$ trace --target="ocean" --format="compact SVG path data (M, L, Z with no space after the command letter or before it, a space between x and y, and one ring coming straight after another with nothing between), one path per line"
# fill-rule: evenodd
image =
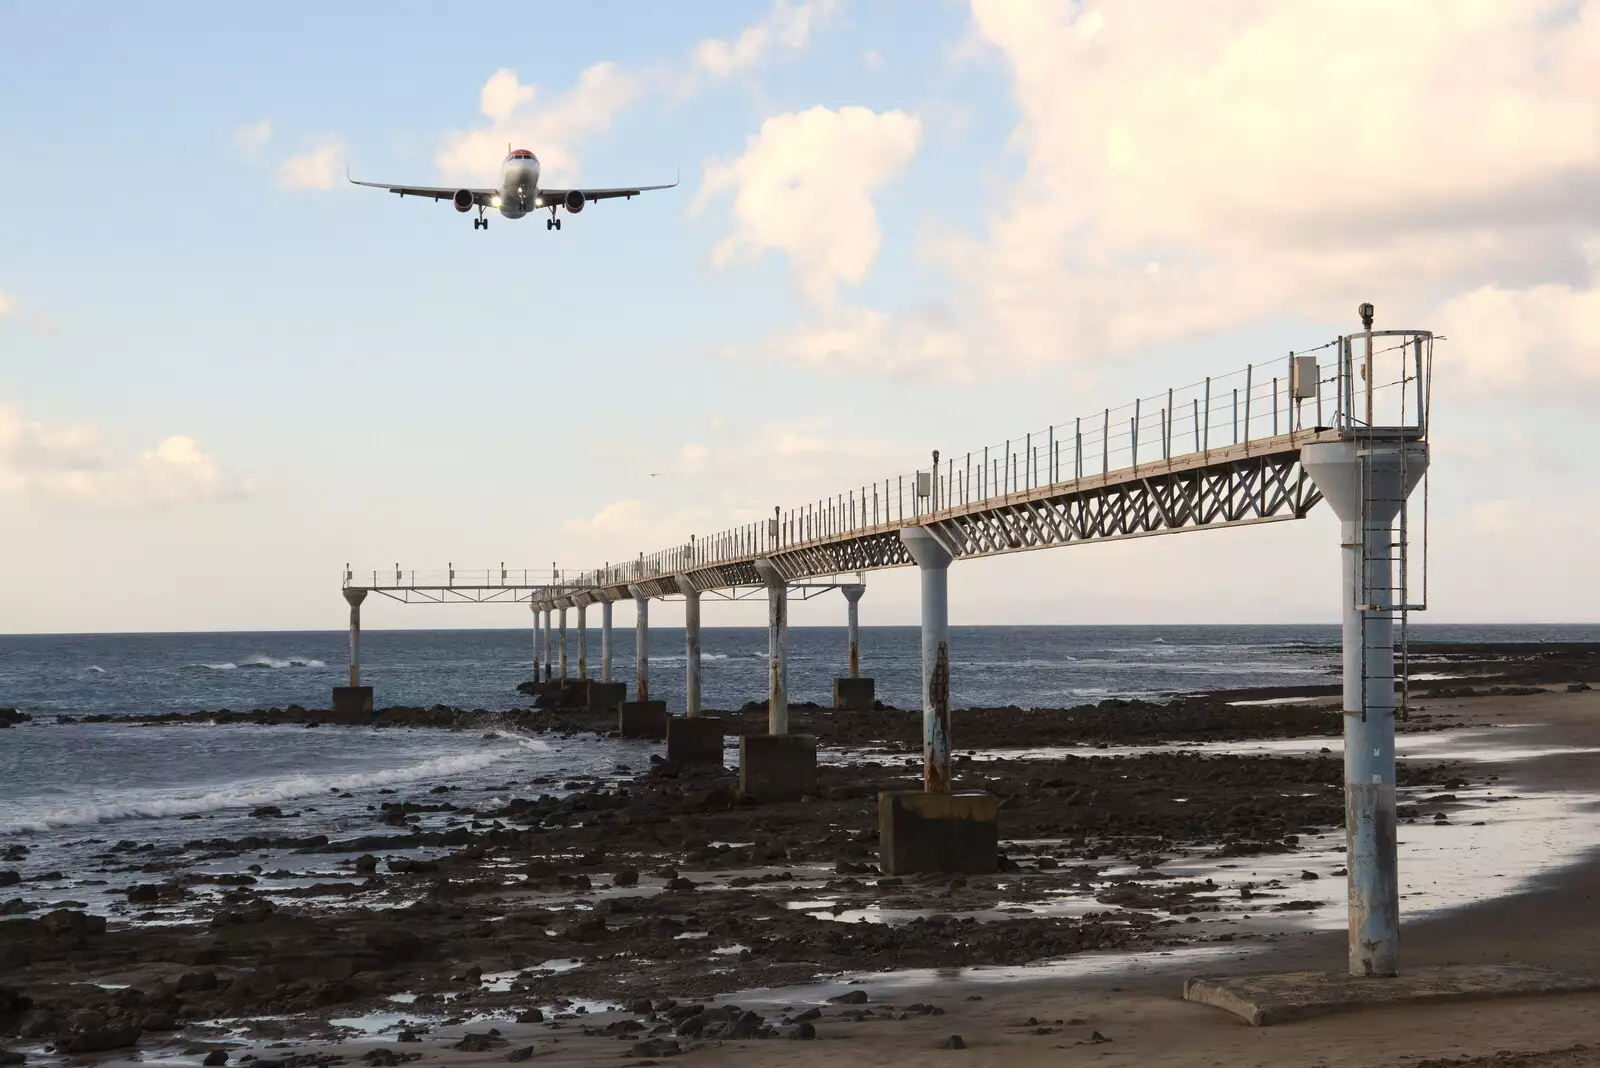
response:
M158 857L196 839L272 833L270 822L249 815L258 805L297 810L294 835L369 833L376 796L403 789L408 797L442 786L477 802L529 792L558 792L564 778L617 776L646 765L656 746L613 739L525 737L510 729L489 732L401 729L59 723L59 716L327 705L330 688L345 681L345 632L0 636L0 703L34 715L36 721L0 731L0 856L14 843L29 851L0 865L32 878L104 867L104 852L120 840ZM1330 682L1338 668L1336 626L1141 626L1137 627L952 627L953 706L1059 707L1117 697L1156 697L1193 691ZM363 681L374 685L378 705L442 705L499 710L527 706L514 687L532 674L529 630L370 631L363 635ZM703 631L705 707L728 708L765 697L766 633L761 628L710 628ZM879 699L904 707L916 706L920 657L915 627L870 627L862 630L862 673L876 678ZM790 631L790 699L826 703L846 658L843 628L796 628ZM1600 626L1437 626L1415 627L1416 641L1600 641ZM681 708L683 680L682 630L652 630L651 694ZM69 874L50 893L99 908L122 879L80 880ZM634 672L631 628L615 630L614 676L631 683ZM590 632L590 671L599 675L598 630ZM293 868L288 853L261 860Z

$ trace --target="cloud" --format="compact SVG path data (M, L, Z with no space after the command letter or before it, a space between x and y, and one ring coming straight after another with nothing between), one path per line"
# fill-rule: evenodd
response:
M818 321L781 331L751 345L724 345L720 355L737 359L765 359L796 363L823 370L890 372L930 370L952 378L969 378L973 360L971 341L940 305L933 305L892 316L872 309L837 308L823 315Z
M580 178L579 148L585 140L606 132L618 115L641 99L657 93L674 93L681 98L694 94L706 80L720 80L751 70L777 53L796 53L805 47L816 29L836 7L836 0L774 0L764 19L744 29L732 42L712 38L699 42L684 59L632 69L607 60L585 68L574 87L553 93L522 82L515 70L505 67L493 73L480 88L479 108L488 125L447 133L434 159L443 181L479 186L496 180L494 169L509 144L534 150L541 162L541 181L556 186L575 184Z
M882 238L871 194L900 175L915 152L923 128L919 119L900 111L875 112L863 107L826 108L818 106L803 112L772 116L747 141L744 154L734 160L709 162L696 204L731 193L734 231L715 248L713 258L718 265L757 258L767 248L786 253L804 291L820 303L832 302L838 282L861 282L878 254Z
M264 149L271 137L271 119L263 119L259 122L236 129L232 136L233 143L238 150L248 156L256 156Z
M640 96L639 77L610 61L593 64L582 72L576 85L563 92L548 95L520 82L514 69L499 69L485 82L480 94L480 110L489 121L488 127L449 133L434 160L444 180L478 186L494 180L493 168L504 155L507 144L533 149L541 160L541 181L554 185L574 183L580 175L576 144L607 129L616 116Z
M693 71L717 79L724 79L752 69L778 50L797 52L805 47L815 27L833 13L837 6L836 0L804 0L798 3L775 0L765 19L743 30L732 43L715 38L702 41L692 51L691 66Z
M285 190L328 190L341 183L344 178L346 148L342 139L329 135L317 138L311 149L282 161L277 172L278 185Z
M15 408L0 407L0 493L48 504L115 510L148 510L239 498L253 492L249 482L227 473L193 438L177 434L163 439L152 449L131 455L118 455L98 428L87 424L53 426L30 420Z
M1467 344L1460 322L1505 338L1557 336L1580 344L1589 334L1600 278L1592 268L1600 211L1600 103L1592 72L1600 66L1600 0L1544 0L1503 4L1425 0L1398 6L1379 0L1236 0L1220 5L1172 5L1162 0L1108 2L972 0L968 54L999 58L1019 116L1009 138L1016 176L987 182L979 230L933 225L922 234L921 251L946 278L946 305L971 358L1038 366L1109 359L1156 344L1284 317L1343 320L1362 299L1378 303L1381 325L1432 325ZM1473 362L1485 388L1497 381L1527 382L1520 341L1500 355L1483 345ZM1537 319L1555 313L1558 330Z

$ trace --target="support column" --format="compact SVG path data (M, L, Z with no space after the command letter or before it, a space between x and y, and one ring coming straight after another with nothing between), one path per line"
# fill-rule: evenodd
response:
M931 793L950 793L949 671L948 628L948 568L952 557L926 528L916 527L901 530L901 538L918 566L921 590L921 634L925 772L924 790Z
M698 718L702 715L701 695L700 592L686 578L680 577L679 582L685 596L685 650L686 658L685 699L685 716L691 718Z
M370 714L373 709L372 688L360 685L360 607L369 592L365 589L345 588L342 593L350 608L349 621L349 660L348 687L333 687L332 710L337 714Z
M558 630L559 648L559 677L564 683L568 677L567 613L567 608L564 603L558 610L559 614Z
M901 537L919 568L921 584L921 619L925 768L923 792L884 792L879 795L880 868L889 875L937 872L990 873L998 866L998 798L986 793L951 793L949 712L948 576L951 554L927 527L902 528Z
M740 795L748 799L779 801L797 800L817 794L816 736L789 733L787 681L788 608L786 580L771 562L763 559L755 565L767 588L769 612L768 703L768 731L766 735L744 735L740 742Z
M553 679L553 665L554 653L552 635L552 610L547 606L543 612L544 648L545 653L543 678L546 683Z
M1309 444L1302 451L1302 464L1341 521L1343 686L1348 898L1348 967L1352 976L1383 977L1398 975L1398 891L1395 772L1395 683L1393 618L1396 598L1394 522L1405 500L1428 467L1427 444L1370 441Z
M533 653L533 680L536 684L540 678L541 643L540 616L537 605L529 603L534 619L532 643Z
M834 709L839 710L871 711L875 704L875 683L873 679L860 677L859 602L865 591L865 585L843 586L841 590L847 601L847 650L848 676L834 680Z
M635 697L636 701L643 702L648 700L649 638L648 610L649 599L640 586L630 587L636 603L636 680Z
M586 651L586 604L581 603L576 606L577 618L577 663L578 679L583 680L588 680L588 673Z
M787 692L787 584L780 580L768 583L769 621L768 631L769 643L769 700L768 735L787 735L789 703Z
M602 602L601 635L601 676L602 682L608 683L612 682L612 652L611 643L613 612L612 602L608 599Z

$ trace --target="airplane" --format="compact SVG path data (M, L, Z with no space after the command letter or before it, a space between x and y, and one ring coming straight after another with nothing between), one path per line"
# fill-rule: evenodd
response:
M487 189L411 186L354 180L347 171L347 178L352 184L386 189L401 196L429 197L435 201L448 198L458 212L465 213L477 207L478 217L473 220L474 229L487 229L486 209L495 208L507 219L517 219L537 210L548 210L547 230L561 230L561 221L556 212L563 208L572 215L581 212L588 202L620 197L627 198L649 191L672 188L678 185L678 180L666 185L584 189L552 189L539 187L540 164L534 153L525 149L510 150L502 165L502 180L499 187Z

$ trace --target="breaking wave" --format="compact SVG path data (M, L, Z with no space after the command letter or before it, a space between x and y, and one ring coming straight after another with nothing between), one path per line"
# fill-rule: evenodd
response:
M277 658L265 655L256 655L237 662L203 663L187 665L191 668L218 671L229 671L241 669L322 668L327 666L325 662L317 659L301 657Z
M512 756L520 750L547 751L549 746L536 739L505 737L515 744L466 754L433 758L404 766L366 773L339 775L300 775L265 781L249 782L202 792L136 797L57 809L10 823L0 823L0 834L42 832L61 827L97 824L127 819L181 816L270 804L282 801L414 781L458 776L478 770Z

